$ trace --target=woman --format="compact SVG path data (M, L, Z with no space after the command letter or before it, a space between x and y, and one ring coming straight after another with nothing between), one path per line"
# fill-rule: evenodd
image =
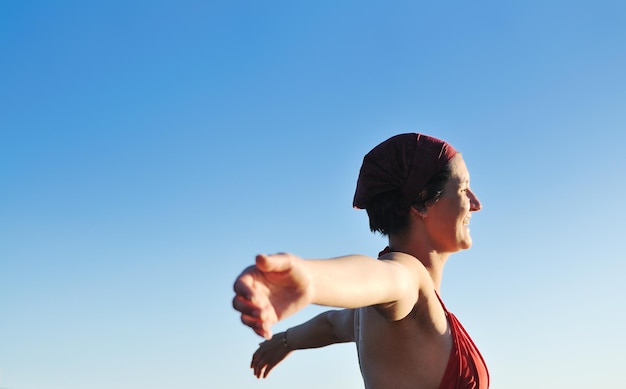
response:
M445 141L419 134L400 134L378 145L363 158L353 205L368 212L370 229L388 236L390 244L377 260L365 256L353 255L327 260L305 260L291 254L258 255L254 266L249 267L236 280L233 307L241 313L242 322L267 339L271 338L270 326L309 304L314 304L347 308L310 324L284 335L284 346L290 348L316 347L340 341L356 341L362 375L367 388L488 388L489 378L486 366L478 350L454 315L447 311L439 296L443 268L450 254L471 247L472 242L468 225L473 212L480 210L481 204L469 185L469 173L460 153ZM326 329L319 327L320 321L329 320Z

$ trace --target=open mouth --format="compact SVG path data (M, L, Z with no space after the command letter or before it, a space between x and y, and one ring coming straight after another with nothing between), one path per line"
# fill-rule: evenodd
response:
M463 225L466 226L470 224L470 217L465 217L463 220Z

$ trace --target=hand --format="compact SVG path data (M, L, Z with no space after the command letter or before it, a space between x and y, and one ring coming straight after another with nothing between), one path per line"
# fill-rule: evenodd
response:
M274 255L257 255L256 260L256 265L247 268L235 281L234 288L236 295L233 300L233 307L241 313L241 322L250 327L259 335L270 340L272 336L270 326L294 313L311 303L313 291L310 278L306 270L306 261L298 257L288 254L276 254Z
M251 368L254 369L254 375L258 378L266 378L272 369L292 352L286 345L285 339L286 331L275 335L269 340L260 343L258 348L253 355L251 363Z

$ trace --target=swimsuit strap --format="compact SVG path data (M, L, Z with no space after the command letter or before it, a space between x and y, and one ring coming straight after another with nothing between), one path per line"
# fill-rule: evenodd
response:
M436 290L434 290L435 293L443 309L447 316L448 312L449 313L444 303Z

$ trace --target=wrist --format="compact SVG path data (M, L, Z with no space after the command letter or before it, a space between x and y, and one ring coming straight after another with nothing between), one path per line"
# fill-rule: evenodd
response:
M283 346L286 350L290 351L294 350L290 347L288 340L287 335L288 337L288 331L290 330L286 330L282 335L282 340Z

